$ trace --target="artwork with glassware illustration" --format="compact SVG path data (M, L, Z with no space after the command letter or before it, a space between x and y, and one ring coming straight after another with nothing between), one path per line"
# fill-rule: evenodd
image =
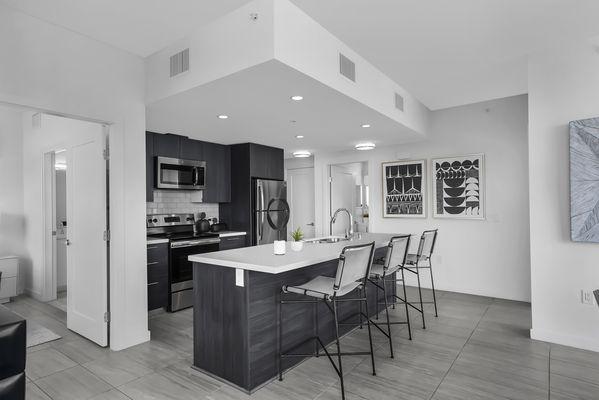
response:
M425 172L426 160L417 160L413 161L401 161L387 162L382 164L383 181L383 217L418 217L422 218L426 216L425 195L426 188L425 179Z

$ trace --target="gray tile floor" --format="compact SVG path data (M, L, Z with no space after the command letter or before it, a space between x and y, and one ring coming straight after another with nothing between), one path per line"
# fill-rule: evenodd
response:
M379 332L375 332L377 376L372 376L368 357L344 357L344 369L348 399L432 399L436 400L491 399L599 399L599 354L531 340L527 337L531 318L529 304L447 292L439 294L439 318L434 318L428 305L427 330L422 330L416 314L412 315L414 323L414 341L408 341L406 327L394 326L395 359L389 359L387 343ZM28 349L27 372L27 399L36 399L225 399L229 400L248 399L317 399L340 399L339 382L326 358L310 359L286 374L283 382L273 381L250 397L190 368L192 355L192 312L187 310L174 314L158 314L150 319L152 341L120 352L100 348L66 329L66 315L60 309L21 296L8 307L60 334L62 339ZM367 330L355 330L342 340L343 348L368 348ZM397 319L403 317L400 307L392 312Z

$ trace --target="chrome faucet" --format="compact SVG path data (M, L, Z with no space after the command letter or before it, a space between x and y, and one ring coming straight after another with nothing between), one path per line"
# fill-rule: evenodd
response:
M344 208L340 208L335 211L335 212L332 217L330 223L330 233L332 236L333 232L333 225L336 221L337 217L340 212L346 212L349 218L349 230L346 230L345 235L345 239L350 239L353 235L354 234L353 227L353 217L351 213L348 209Z

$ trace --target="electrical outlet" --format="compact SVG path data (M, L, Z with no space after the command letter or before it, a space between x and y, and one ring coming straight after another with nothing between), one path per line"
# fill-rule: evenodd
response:
M581 289L581 303L585 305L593 305L593 295L592 291L586 291L583 289Z

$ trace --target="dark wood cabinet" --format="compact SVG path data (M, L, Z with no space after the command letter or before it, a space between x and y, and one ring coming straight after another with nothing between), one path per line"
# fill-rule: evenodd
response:
M203 194L203 201L209 203L225 203L231 201L231 153L230 146L196 140L187 137L171 134L162 134L150 132L146 132L146 201L153 202L153 193L155 186L155 158L159 156L191 160L206 161L206 188Z
M252 177L256 178L280 180L284 180L284 153L283 149L276 148L252 143L249 145L250 159L250 172Z
M154 190L154 178L155 174L154 155L154 133L150 132L146 132L146 202L153 202L154 198L153 192Z
M154 134L154 155L158 156L176 158L180 158L180 142L182 137L177 135L171 134Z
M246 245L251 245L253 233L252 216L252 178L284 180L284 153L283 149L250 143L230 145L231 169L230 173L231 181L231 201L220 205L219 210L220 218L228 223L231 229L248 232L246 236Z
M207 151L206 146L211 143L195 140L185 137L181 137L179 144L180 148L178 158L190 160L205 161Z
M152 310L168 306L168 267L169 243L160 243L158 244L147 244L147 277L148 299L148 310Z
M203 142L204 150L204 161L206 161L206 188L203 195L204 202L213 203L226 203L231 201L231 176L230 147L219 144Z
M240 248L245 247L246 235L240 235L236 236L229 236L220 238L219 250L228 250Z

